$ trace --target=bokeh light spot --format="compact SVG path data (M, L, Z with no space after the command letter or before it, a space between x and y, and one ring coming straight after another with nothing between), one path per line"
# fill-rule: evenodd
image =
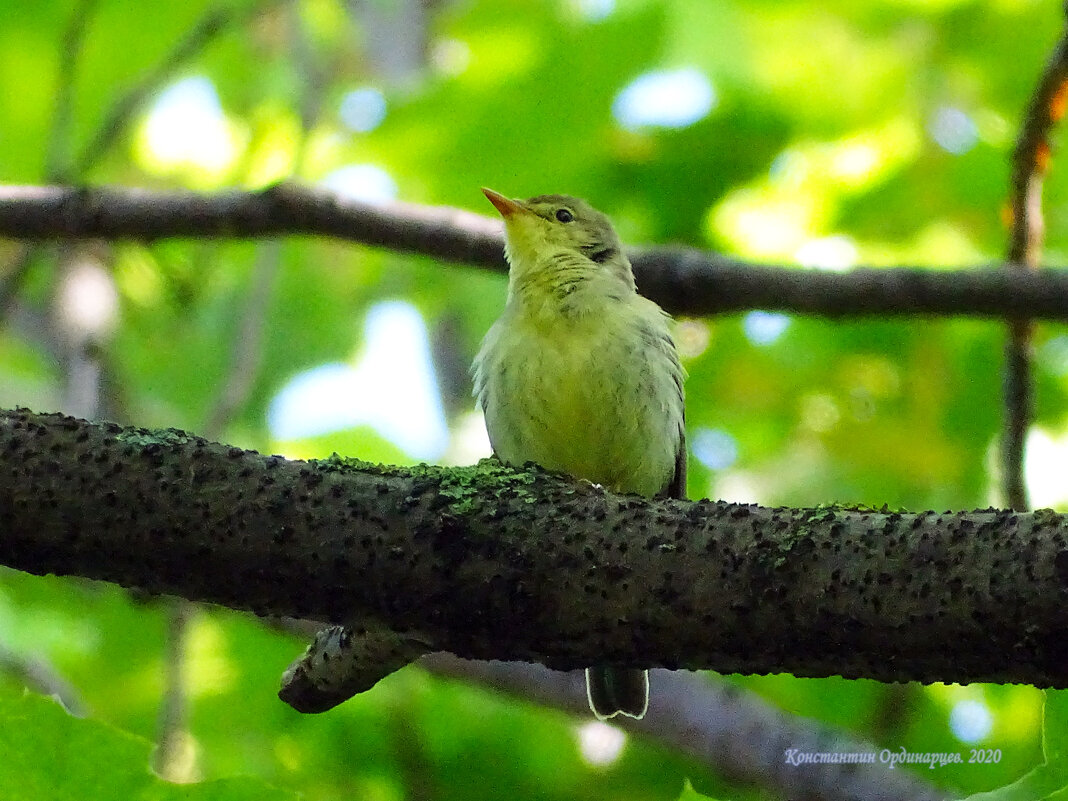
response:
M389 301L375 305L369 312L365 323L362 352L355 366L344 364L325 364L295 376L273 399L268 410L268 425L275 440L295 440L367 424L416 459L436 459L444 452L448 442L448 431L432 366L427 329L420 313L407 302Z
M226 171L235 163L241 149L239 138L224 113L214 85L207 77L195 76L180 80L162 91L150 109L140 131L138 154L145 167L155 172L166 172L179 168L198 170L215 177Z
M757 310L746 314L743 320L743 329L750 342L756 345L763 346L773 344L785 333L791 322L791 318L785 314L761 311Z
M975 123L967 113L958 108L942 106L936 111L928 125L928 131L933 140L943 149L955 155L960 155L972 149L978 140L978 130Z
M845 271L855 266L858 256L858 250L852 239L846 236L836 235L806 240L796 251L795 256L797 262L803 266L839 272Z
M591 721L582 725L578 729L579 747L580 753L584 761L591 765L602 767L610 765L618 759L625 744L626 737L623 731L602 721Z
M706 321L694 319L677 321L673 336L680 355L688 359L698 357L704 353L710 345L712 332Z
M738 444L735 438L723 429L699 428L693 435L691 446L692 454L705 466L714 470L722 470L730 467L736 462L738 455Z
M615 9L615 0L573 0L572 4L577 14L583 19L587 21L594 22L600 21L608 17Z
M340 118L347 128L356 132L370 132L380 125L386 116L387 106L385 98L380 90L370 87L365 87L348 92L342 99L339 110Z
M613 103L613 114L624 128L631 130L647 127L682 128L691 125L708 115L718 102L714 88L706 76L695 68L684 68L675 70L655 71L641 75L619 92Z
M993 717L990 710L986 704L978 700L962 700L955 704L950 711L949 720L950 727L956 737L964 743L975 743L984 739L991 731L993 724Z
M342 167L327 175L321 182L321 186L334 192L341 198L375 204L386 203L395 199L398 191L395 181L384 169L371 164L355 164Z

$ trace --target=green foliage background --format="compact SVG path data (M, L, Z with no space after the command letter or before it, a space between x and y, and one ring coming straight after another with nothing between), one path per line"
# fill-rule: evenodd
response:
M232 131L236 154L223 168L165 167L145 156L143 108L97 164L71 180L165 187L259 187L289 176L314 183L346 163L372 164L390 173L403 200L490 211L477 189L485 184L517 197L558 190L586 197L612 217L628 243L680 242L762 260L795 264L804 244L844 245L857 263L956 266L996 261L1003 252L1007 157L1025 100L1061 28L1061 5L1051 0L829 0L618 0L614 3L471 0L425 4L425 60L403 75L386 74L374 48L373 7L387 15L398 3L315 0L259 4L241 0L237 20L167 82L198 75L211 80ZM795 506L841 501L917 509L977 507L1001 502L994 469L1000 412L1001 325L978 320L790 320L780 338L762 345L747 334L745 315L682 322L691 443L706 429L731 437L737 460L717 470L691 458L690 494ZM574 720L407 668L329 715L302 718L274 698L280 672L303 646L241 615L212 610L194 618L185 660L190 706L187 777L211 781L187 797L332 799L677 798L688 775L698 790L729 798L763 798L757 790L732 787L652 745L629 741L617 762L596 768L580 756ZM263 357L248 397L219 438L270 452L410 461L398 447L364 427L303 442L273 442L265 422L268 402L296 373L327 362L353 363L360 351L364 316L380 300L403 299L420 311L430 331L444 406L457 432L472 408L464 368L504 300L504 276L334 242L297 238L279 243L182 241L117 245L109 252L122 318L103 348L109 407L128 422L201 430L224 385L242 310L264 259L278 259L264 323ZM17 679L0 679L0 745L21 757L0 759L0 785L12 798L171 798L181 794L147 774L146 759L162 690L166 610L113 587L32 577L0 572L0 641L17 654L40 656L71 682L91 711L91 721L73 721L42 700L23 696ZM925 777L963 794L1003 786L1040 761L1042 695L1031 687L922 687L781 676L731 678L791 712L825 721L892 749L968 752L948 726L952 705L965 698L986 702L994 725L979 746L1002 749L1001 763L923 770ZM61 73L60 42L76 3L0 1L0 182L43 183ZM101 0L94 5L74 79L71 124L61 130L61 152L78 153L114 105L214 5L204 2L138 4ZM632 79L652 69L696 68L712 82L717 102L710 114L686 128L625 130L612 115L613 99ZM65 363L12 314L0 329L0 404L62 408ZM1067 430L1068 339L1061 327L1043 325L1037 333L1038 424L1054 438ZM58 248L34 249L19 302L25 316L47 319L56 287ZM1068 179L1057 163L1047 189L1048 264L1061 263L1068 238ZM363 134L345 129L338 108L348 90L371 86L382 91L388 108L381 124ZM973 126L959 154L940 147L932 132L946 110L962 111ZM0 280L24 253L17 242L0 242ZM60 744L79 759L45 759ZM319 106L307 129L300 114Z

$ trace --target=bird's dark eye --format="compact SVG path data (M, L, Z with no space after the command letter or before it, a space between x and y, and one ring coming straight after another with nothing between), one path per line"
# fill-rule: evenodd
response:
M558 221L562 223L568 223L573 221L574 217L571 211L565 208L561 208L556 211L555 216Z

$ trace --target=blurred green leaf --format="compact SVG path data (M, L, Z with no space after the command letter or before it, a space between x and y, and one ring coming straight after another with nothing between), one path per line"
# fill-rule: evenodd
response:
M1068 690L1046 690L1043 716L1042 737L1044 762L1015 782L990 792L972 795L965 801L1029 801L1033 799L1062 799L1068 796Z
M688 778L684 783L682 791L678 798L678 801L713 801L712 797L700 794L693 787Z
M250 778L215 780L201 784L174 785L160 779L149 770L150 743L100 722L73 718L54 701L0 684L0 750L5 756L0 762L0 786L18 792L18 797L52 801L71 799L133 799L139 801L164 801L182 799L193 801L223 801L295 799L295 795Z

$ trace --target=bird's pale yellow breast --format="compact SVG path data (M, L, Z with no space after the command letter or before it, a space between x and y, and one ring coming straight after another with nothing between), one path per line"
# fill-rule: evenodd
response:
M530 460L548 469L566 472L622 492L632 492L650 496L663 490L673 479L682 431L682 374L664 316L655 305L633 293L623 299L605 297L579 315L557 314L512 303L488 334L476 362L476 387L494 450L502 460L518 465Z

